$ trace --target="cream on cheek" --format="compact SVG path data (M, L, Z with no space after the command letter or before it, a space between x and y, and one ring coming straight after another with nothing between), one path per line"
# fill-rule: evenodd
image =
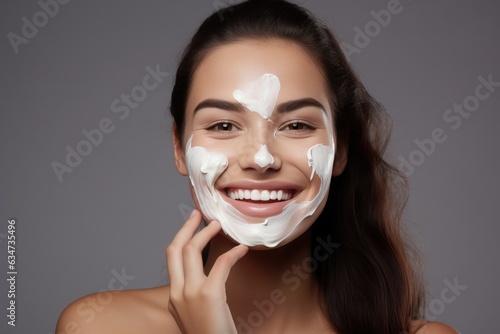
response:
M310 180L312 180L315 174L320 178L321 182L319 191L312 200L300 202L293 200L283 208L282 213L266 218L260 223L248 223L248 218L227 202L215 188L216 179L227 169L228 159L224 153L208 150L200 146L191 147L192 135L188 142L186 148L186 160L190 179L194 189L201 209L207 218L211 220L218 220L226 234L239 243L251 246L263 245L267 247L275 247L294 231L303 220L314 213L328 192L331 179L335 149L335 145L331 119L323 115L324 122L329 130L329 145L318 144L309 148L305 157L311 170ZM276 103L280 87L278 78L272 74L265 74L242 89L234 92L233 97L250 110L259 113L264 119L269 119ZM262 144L254 157L254 162L259 166L264 167L273 163L275 158L269 153L266 145Z

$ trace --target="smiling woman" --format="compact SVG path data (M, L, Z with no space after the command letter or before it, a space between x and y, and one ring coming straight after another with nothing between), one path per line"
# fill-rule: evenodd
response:
M196 208L166 250L170 285L122 292L89 324L79 318L78 300L70 305L60 317L57 333L63 333L70 324L81 333L353 333L457 333L446 325L423 320L423 288L410 260L414 254L400 228L401 211L405 198L396 201L393 184L405 184L403 175L383 159L388 134L388 117L384 110L367 92L352 70L331 32L302 7L280 0L265 1L251 0L224 10L224 21L217 12L205 20L185 50L177 72L170 108L174 120L173 137L176 165L179 172L187 177ZM206 227L196 233L202 223Z

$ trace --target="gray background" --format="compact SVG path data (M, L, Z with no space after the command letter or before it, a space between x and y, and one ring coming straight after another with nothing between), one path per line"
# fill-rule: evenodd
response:
M17 328L7 327L5 315L0 316L2 333L53 333L58 315L68 303L86 294L107 288L115 270L134 276L125 289L144 288L166 283L164 250L182 223L186 212L192 205L186 181L175 172L170 137L170 119L166 115L174 75L168 77L122 120L111 109L111 102L141 83L148 65L173 74L182 49L199 24L221 1L186 1L175 3L157 0L141 1L73 1L59 7L59 12L15 53L7 37L8 32L20 34L24 15L30 20L41 9L37 2L7 0L0 3L1 61L0 137L1 171L0 227L1 267L6 273L6 235L8 218L17 218L17 306ZM411 194L406 213L408 228L422 251L427 273L429 314L465 333L497 333L500 291L498 198L500 161L499 157L500 87L455 130L442 119L446 110L474 93L480 75L500 82L499 3L494 1L459 1L401 0L402 10L357 54L352 55L351 62L372 94L386 106L395 121L389 156L396 162L400 156L407 158L419 148L414 141L429 138L433 129L442 128L447 137L410 176ZM355 27L363 29L373 18L370 12L387 8L388 0L367 1L311 1L299 1L328 23L342 41L354 45ZM60 183L50 165L54 161L64 163L66 144L74 148L84 137L80 131L96 128L103 118L109 118L116 128L70 173L65 174ZM440 297L446 281L456 280L467 287L452 303L444 303ZM7 306L6 281L2 280L0 288L2 314Z

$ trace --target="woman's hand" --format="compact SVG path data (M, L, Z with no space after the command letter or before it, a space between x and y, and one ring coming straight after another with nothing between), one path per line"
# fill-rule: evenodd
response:
M201 222L201 213L195 209L184 225L179 231L170 245L166 248L167 264L170 281L170 292L168 304L169 310L183 333L188 334L230 334L237 333L226 299L225 284L231 269L237 261L247 253L249 247L242 245L236 246L219 257L214 264L208 276L204 273L201 251L208 243L221 229L220 223L216 221L212 222L195 235L195 233Z

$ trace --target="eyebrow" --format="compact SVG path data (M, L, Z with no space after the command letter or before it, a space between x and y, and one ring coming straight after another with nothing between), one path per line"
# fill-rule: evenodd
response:
M194 112L195 114L199 109L209 108L222 109L220 110L232 111L243 112L245 108L244 107L244 106L238 103L234 102L227 101L214 99L206 99L201 102L195 107Z
M293 100L282 103L278 105L276 109L277 113L284 113L289 112L300 109L306 107L316 107L321 109L326 112L326 108L317 100L313 98L300 98L302 99ZM234 102L215 99L206 99L201 102L195 107L194 112L195 113L201 109L208 108L214 108L229 111L243 112L245 108L242 104Z
M300 99L284 102L278 105L276 109L277 113L283 113L292 111L300 109L306 107L316 107L321 109L326 112L326 108L317 100L313 98L304 98Z

